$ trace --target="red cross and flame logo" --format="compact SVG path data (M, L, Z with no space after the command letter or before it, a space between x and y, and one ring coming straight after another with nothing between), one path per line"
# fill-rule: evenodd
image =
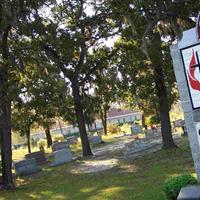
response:
M189 67L189 70L187 72L189 78L189 82L192 89L200 91L200 82L195 76L195 71L198 66L199 68L199 72L200 70L200 65L198 53L196 50L195 54L193 50L192 56ZM195 55L196 53L196 57Z

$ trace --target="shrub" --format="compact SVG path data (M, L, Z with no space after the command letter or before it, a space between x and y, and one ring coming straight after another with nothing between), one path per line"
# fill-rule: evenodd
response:
M40 139L37 143L37 144L39 147L44 146L42 147L47 146L47 142L46 139Z
M53 141L63 142L62 141L64 140L64 136L61 134L57 134L53 136Z
M180 191L182 187L184 187L188 185L194 185L198 184L198 180L189 174L183 174L185 175L175 176L177 177L172 177L168 178L165 182L165 192L168 200L176 200Z
M131 125L127 123L126 123L124 124L120 127L120 128L123 133L131 133Z
M109 133L114 134L121 132L120 131L120 127L118 125L114 124L108 124L108 125L107 129Z

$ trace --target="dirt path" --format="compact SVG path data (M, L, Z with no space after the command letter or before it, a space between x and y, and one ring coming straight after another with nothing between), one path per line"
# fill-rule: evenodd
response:
M133 140L127 138L127 140L119 141L120 142L115 142L111 144L103 144L100 146L93 149L94 156L88 159L76 161L78 162L71 168L70 172L74 174L81 174L97 172L108 170L118 165L119 161L119 160L123 158L123 154L122 154L124 147L125 149L125 144Z
M120 160L125 159L123 152L125 151L125 145L130 142L134 140L133 138L129 137L126 140L115 142L111 144L102 144L102 146L94 148L93 150L94 156L88 159L80 160L79 160L74 164L70 170L71 173L78 174L82 174L98 172L108 170L118 165L120 161ZM156 151L160 149L161 149L162 139L158 139L154 141L156 143L155 147L154 147L150 149L144 149L135 154L137 156L143 155L148 153Z

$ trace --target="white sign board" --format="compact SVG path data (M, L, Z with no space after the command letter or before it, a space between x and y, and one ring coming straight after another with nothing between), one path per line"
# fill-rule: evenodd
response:
M188 87L191 101L192 103L193 109L197 109L200 108L200 45L199 43L188 47L186 47L181 49L181 55L183 60L184 68L185 73Z
M200 123L197 123L196 126L196 130L199 144L200 146Z

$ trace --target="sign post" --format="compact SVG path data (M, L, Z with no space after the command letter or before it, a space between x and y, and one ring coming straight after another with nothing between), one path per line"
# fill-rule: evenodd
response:
M173 65L177 82L180 97L184 113L186 129L189 137L190 144L192 155L194 162L195 170L199 179L200 179L200 29L199 22L200 17L198 17L197 27L188 30L183 32L183 36L181 40L176 44L170 47L171 55L173 61Z

